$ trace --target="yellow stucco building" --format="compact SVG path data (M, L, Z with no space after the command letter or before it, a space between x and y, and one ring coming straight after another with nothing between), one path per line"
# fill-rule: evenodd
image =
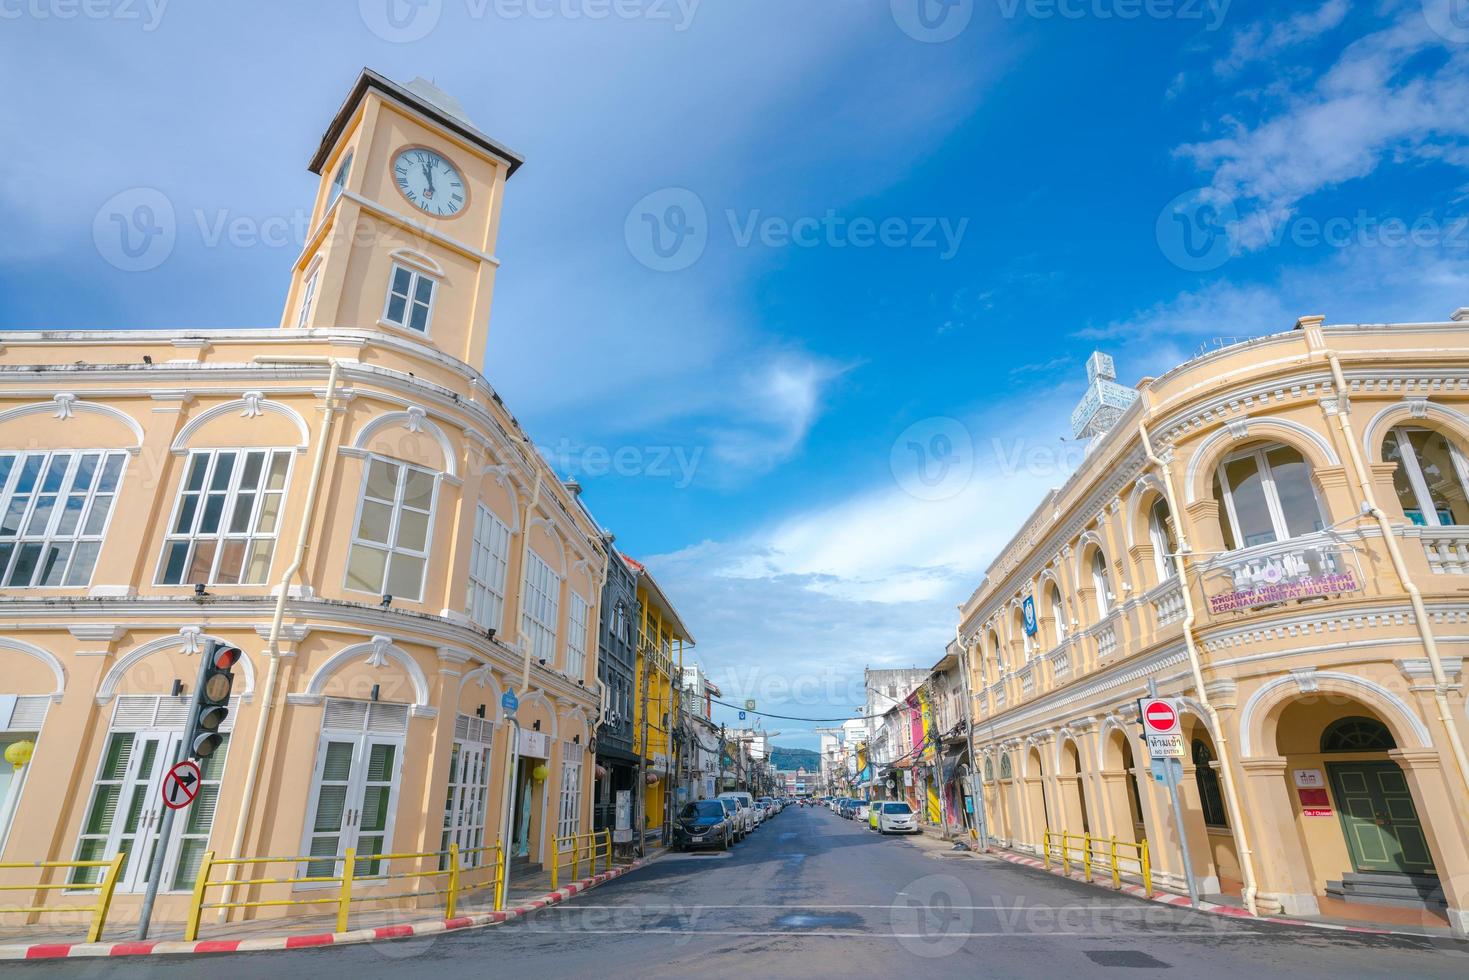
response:
M679 695L684 646L694 644L693 637L659 584L641 563L623 556L636 575L639 624L635 666L637 687L633 713L634 751L643 757L645 773L642 804L645 834L661 836L670 817L669 810L677 784L675 733L679 720L680 700Z
M0 350L0 742L33 744L33 757L0 786L0 837L5 861L129 855L115 904L123 918L136 909L150 844L167 848L159 912L177 920L206 848L224 855L319 855L307 870L330 875L347 847L362 853L482 848L504 833L504 789L513 779L520 792L507 836L515 855L532 864L548 861L555 839L590 827L591 740L598 718L595 629L607 553L599 527L546 464L478 367L484 360L505 186L522 161L473 127L453 99L421 80L405 87L365 71L329 124L309 169L320 177L307 245L294 265L279 329L6 333ZM205 764L202 796L159 842L159 779L173 759L201 650L212 638L243 648L225 746ZM519 766L507 773L512 741L500 701L510 688L519 694Z
M971 669L972 721L990 831L1003 842L1035 851L1046 829L1149 841L1162 879L1181 888L1183 839L1204 891L1298 914L1383 915L1417 904L1424 920L1469 930L1469 769L1462 746L1469 733L1461 671L1469 634L1469 310L1440 323L1334 325L1306 316L1294 330L1216 349L1128 391L1110 382L1107 358L1093 359L1093 398L1079 409L1081 422L1108 410L1114 416L1073 475L1042 501L961 608L959 639ZM1171 818L1168 794L1138 737L1137 704L1150 679L1183 704L1183 828Z

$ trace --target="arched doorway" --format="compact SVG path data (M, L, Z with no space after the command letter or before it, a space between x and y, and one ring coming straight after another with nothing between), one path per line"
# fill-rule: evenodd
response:
M1288 788L1316 895L1356 903L1387 900L1393 904L1418 904L1437 911L1444 906L1436 865L1414 790L1400 765L1390 754L1400 746L1404 732L1395 731L1396 718L1387 718L1362 700L1336 694L1302 696L1280 707L1275 728L1276 751L1285 758Z
M1089 834L1090 828L1081 773L1080 754L1075 740L1068 739L1061 745L1058 778L1061 795L1061 814L1066 832Z
M1140 841L1145 835L1142 807L1131 744L1125 732L1120 728L1112 728L1104 740L1102 781L1106 795L1106 802L1110 823L1110 831L1121 841L1132 843Z
M1030 831L1032 838L1030 842L1038 846L1042 843L1045 831L1051 829L1059 831L1063 828L1053 826L1053 819L1049 809L1044 783L1045 774L1040 752L1033 746L1027 751L1027 768L1024 779L1027 806L1032 824Z

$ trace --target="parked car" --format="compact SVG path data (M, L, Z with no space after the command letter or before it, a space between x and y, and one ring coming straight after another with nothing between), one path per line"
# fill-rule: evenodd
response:
M758 819L756 815L751 794L741 791L730 791L720 794L720 798L734 799L739 809L739 818L737 825L741 837L748 836L758 825Z
M870 807L869 803L865 801L858 801L854 814L854 819L865 822L867 821Z
M845 819L853 819L857 806L860 801L850 798L845 798L840 801L837 813Z
M905 802L884 802L878 817L878 830L880 834L897 833L906 833L915 834L921 832L917 824L912 808Z
M675 818L673 844L675 850L706 848L717 848L727 851L732 844L733 830L730 816L723 803L717 800L700 800L687 803Z
M713 802L719 803L725 810L730 823L733 841L738 843L745 836L741 828L743 818L741 816L738 801L724 797L714 797Z
M870 805L868 811L868 821L870 829L874 830L878 830L878 820L884 801L873 801Z
M772 812L768 804L761 800L755 800L753 805L758 822L761 823L768 819Z

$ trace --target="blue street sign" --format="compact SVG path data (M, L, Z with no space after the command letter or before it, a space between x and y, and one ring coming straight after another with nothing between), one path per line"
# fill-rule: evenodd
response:
M513 690L507 690L503 695L500 702L503 710L507 713L514 714L518 708L518 699Z
M1038 631L1038 623L1033 596L1028 596L1024 599L1022 607L1025 633L1029 636L1035 636Z
M745 711L742 710L738 712L738 719L742 721L745 720L747 716Z

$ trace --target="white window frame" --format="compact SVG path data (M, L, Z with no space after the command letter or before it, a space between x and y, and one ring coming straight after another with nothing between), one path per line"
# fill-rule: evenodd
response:
M337 836L336 856L341 857L348 848L357 848L361 835L360 820L368 784L366 774L373 747L386 744L394 748L394 762L389 781L389 793L381 854L391 853L397 812L401 794L408 716L407 705L391 704L393 708L404 708L402 731L373 731L373 710L385 702L356 702L364 705L362 725L356 728L330 726L327 711L334 700L350 703L350 699L328 699L324 705L322 728L319 734L309 791L306 819L303 825L301 856L310 855L313 836ZM346 787L342 821L335 832L317 831L315 825L321 797L321 786L329 747L332 742L350 743L353 747ZM379 862L376 868L369 867L359 856L355 871L357 875L388 874L388 862ZM310 866L326 859L324 854L319 860L298 864L298 875L311 877ZM331 876L340 877L343 871L343 861L335 860ZM330 882L301 884L297 888L332 887Z
M319 280L320 273L319 268L309 275L303 288L302 297L296 326L299 330L306 328Z
M1109 574L1110 570L1104 551L1099 547L1093 549L1090 562L1093 587L1096 594L1096 605L1099 618L1104 620L1111 615L1113 596L1110 589Z
M502 630L512 533L507 523L481 502L477 507L470 552L469 573L469 585L466 596L466 612L481 629Z
M521 595L521 628L530 647L530 656L545 660L548 666L555 664L558 636L561 577L534 551L527 550L526 568L523 577Z
M178 756L191 703L187 697L145 696L124 696L117 701L96 768L97 773L82 816L83 823L76 840L75 853L80 857L85 839L102 837L105 842L98 859L109 859L117 852L124 836L133 838L125 868L116 886L121 893L135 893L145 890L151 863L148 859L157 843L164 809L157 787ZM175 887L185 838L203 836L205 850L213 830L212 824L201 834L188 832L187 813L176 816L166 848L160 892L188 892L192 886ZM87 834L84 829L104 783L121 785L111 824L100 834ZM103 780L108 750L115 736L128 735L134 737L124 772L118 780ZM119 723L118 714L130 700L134 706L152 701L151 721L139 724ZM203 785L219 788L228 769L231 738L227 738L215 752L223 751L225 769L208 778ZM98 883L101 868L77 869L71 878L82 888ZM138 828L131 834L125 834L124 821L135 800L142 807ZM140 772L143 753L139 747L148 741L157 744L149 773ZM232 709L221 732L229 736L238 699L232 699Z
M1439 435L1448 445L1453 466L1462 491L1469 497L1469 466L1455 441L1442 431L1425 426L1398 425L1389 430L1398 442L1401 463L1418 503L1418 510L1424 516L1425 526L1434 527L1445 526L1440 520L1414 447L1409 437L1409 433L1424 432Z
M59 449L55 450L7 450L0 453L0 459L11 458L9 470L0 481L0 520L11 511L26 460L31 457L40 457L39 471L15 526L15 535L0 535L0 544L12 545L9 553L0 558L0 586L7 588L76 588L89 586L107 536L127 472L127 451L105 449ZM60 529L68 500L79 495L74 489L77 473L83 458L96 457L91 484L83 493L81 509L72 531L63 533ZM45 566L46 555L52 549L63 545L69 546L65 566L57 583L46 585L34 581ZM31 581L23 583L10 582L9 578L24 551L33 546L39 547L41 553L31 571ZM72 565L85 544L96 546L84 581L73 577ZM54 491L44 491L44 481L58 455L69 457L58 486ZM106 498L107 509L99 532L84 533L100 498ZM29 526L37 517L37 508L43 498L51 498L51 510L39 531L31 532ZM101 486L106 470L115 461L120 461L110 490L102 491Z
M1068 629L1065 612L1064 603L1061 597L1059 588L1052 584L1048 589L1051 608L1051 614L1056 627L1057 644L1064 641L1067 635Z
M1323 512L1314 482L1309 473L1312 465L1302 452L1285 443L1271 443L1229 455L1216 466L1216 474L1223 496L1237 551L1291 540L1292 536L1286 523L1272 467L1268 462L1267 454L1278 448L1290 449L1300 455L1308 471L1307 481L1316 507L1318 522L1324 523ZM1233 492L1226 470L1228 464L1250 457L1254 457L1274 535L1273 542L1259 542L1254 545L1247 544L1241 530L1235 507ZM1303 533L1314 533L1314 528Z
M570 850L572 846L571 838L579 834L582 790L581 779L582 772L581 745L566 740L562 746L562 778L558 801L557 846L560 851Z
M401 262L395 262L391 266L381 319L382 324L425 337L431 336L434 311L439 291L440 282L438 277L418 268ZM424 320L424 329L420 331L410 325L418 284L422 280L430 283L430 293ZM405 299L402 322L390 319L390 308L395 295L394 284L399 270L407 273L410 277Z
M456 719L456 730L451 752L442 838L440 850L446 852L452 842L459 848L461 868L477 868L485 863L485 854L478 849L485 847L492 761L493 725L488 720L469 715L459 714ZM441 869L447 867L447 853L440 857Z
M273 447L245 447L191 450L185 459L170 515L162 551L155 574L155 584L161 586L183 586L218 583L217 574L228 541L243 539L245 552L241 562L242 580L226 584L263 585L268 583L280 529L285 515L295 454L293 450ZM190 580L175 582L164 581L174 544L188 542L184 568L184 576L192 566L200 542L214 541L215 549L209 572L202 583ZM258 485L251 491L255 496L248 519L248 531L232 533L229 528L241 488L240 483L249 453L264 453ZM225 493L217 530L211 534L199 532L220 455L233 452L235 458ZM190 530L179 533L176 528L186 497L193 492L188 489L189 476L198 458L207 458ZM243 574L251 550L257 542L271 541L270 558L259 581L243 580ZM268 496L278 497L275 530L260 533L257 529ZM279 491L266 490L266 481L277 456L286 460L284 480Z
M393 557L400 554L423 561L417 593L413 595L393 594L395 598L417 602L423 601L429 556L432 546L441 474L433 470L393 458L370 453L363 456L362 476L355 515L353 519L347 565L344 571L344 590L352 592L384 596L391 573ZM390 519L386 543L361 538L358 533L366 503L371 467L375 460L401 468L390 512ZM405 494L410 471L416 471L431 476L433 483L429 506L423 552L397 546ZM376 593L351 585L351 568L352 552L359 547L385 554L382 578Z
M1149 508L1149 533L1153 549L1153 555L1159 583L1161 584L1174 578L1176 568L1172 559L1166 526L1162 522L1165 518L1159 518L1158 511L1161 506L1166 513L1168 508L1165 498L1158 497Z
M578 593L571 591L568 612L568 620L566 673L574 679L585 678L590 611L590 603Z
M348 149L344 158L337 168L329 189L329 196L324 210L329 212L344 191L349 178L354 156L354 149Z

